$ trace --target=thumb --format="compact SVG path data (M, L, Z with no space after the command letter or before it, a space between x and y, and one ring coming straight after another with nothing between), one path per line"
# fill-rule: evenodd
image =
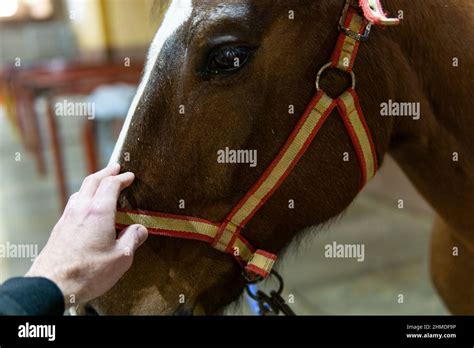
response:
M142 225L135 224L127 227L121 231L118 237L117 242L118 246L120 250L127 250L132 253L135 252L137 248L145 242L148 236L148 230Z

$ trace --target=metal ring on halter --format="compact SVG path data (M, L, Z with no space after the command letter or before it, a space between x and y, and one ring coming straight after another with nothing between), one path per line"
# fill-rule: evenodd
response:
M316 81L316 89L318 93L321 90L320 85L320 80L322 75L326 70L331 68L335 68L336 67L332 67L333 62L330 62L321 67L321 68L317 74ZM353 71L351 71L347 73L349 73L351 77L352 83L351 85L352 89L355 89L356 85L356 79L355 75Z
M278 283L278 290L275 292L279 295L281 295L282 292L284 287L284 283L283 279L279 273L274 270L272 270L270 274L270 276L274 276L277 279ZM258 293L256 294L252 293L247 285L245 288L247 293L252 299L257 301L261 299L261 298Z

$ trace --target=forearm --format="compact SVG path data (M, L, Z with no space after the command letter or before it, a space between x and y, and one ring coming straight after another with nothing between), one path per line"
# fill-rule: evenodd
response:
M49 279L38 277L19 277L17 278L12 278L8 280L0 286L0 315L63 315L65 308L63 294L56 284Z

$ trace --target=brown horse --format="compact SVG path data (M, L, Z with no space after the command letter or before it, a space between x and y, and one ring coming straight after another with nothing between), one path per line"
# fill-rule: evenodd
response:
M315 74L329 59L338 35L337 25L345 0L173 0L151 46L144 76L111 160L136 174L136 182L121 195L120 206L200 217L219 222L255 182L280 149L315 91ZM361 46L354 70L357 76L357 88L380 163L386 154L391 154L438 214L432 245L432 272L434 282L450 310L455 313L474 313L474 163L474 105L471 95L474 85L474 3L470 0L433 0L429 1L385 0L386 11L403 16L401 27L373 30L368 41ZM201 242L152 236L135 256L134 266L112 290L92 303L99 314L153 314L218 313L241 295L244 284L239 268L231 257ZM341 120L334 111L294 171L242 232L252 244L280 254L305 227L323 224L343 211L357 195L360 171L354 151ZM256 149L258 154L258 166L218 163L217 151L226 149ZM390 101L419 103L421 117L381 117L381 105ZM336 95L345 88L346 80L333 73L326 81L326 89ZM295 202L296 209L289 209L289 199ZM236 58L242 63L237 66L231 64ZM350 161L343 160L347 151Z

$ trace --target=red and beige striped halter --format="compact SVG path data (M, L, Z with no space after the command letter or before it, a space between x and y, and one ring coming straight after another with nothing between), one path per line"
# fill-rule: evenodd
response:
M272 269L277 256L270 252L255 248L242 236L241 231L256 213L274 193L293 169L310 145L332 111L337 108L356 153L361 172L360 189L375 175L377 168L377 158L373 142L355 90L355 76L353 70L360 42L367 40L372 25L388 26L399 24L399 19L386 18L379 0L362 0L358 2L347 0L339 24L340 34L330 62L323 66L318 74L316 84L317 92L289 137L275 158L257 181L222 222L214 222L194 217L139 210L118 210L116 217L116 228L122 228L134 224L141 224L147 227L151 234L204 241L220 251L231 254L244 269L244 276L249 281L267 277ZM350 74L352 78L352 86L336 99L330 97L319 87L319 81L324 71L332 68L338 69Z

